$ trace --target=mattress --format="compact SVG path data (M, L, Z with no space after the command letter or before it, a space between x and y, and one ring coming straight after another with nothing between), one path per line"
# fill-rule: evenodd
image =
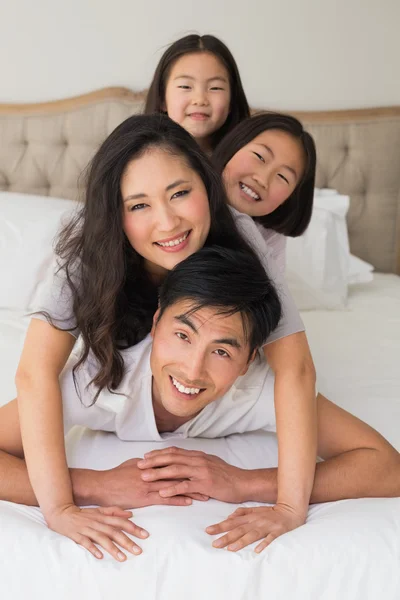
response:
M128 594L141 600L170 600L216 598L223 600L261 599L276 600L348 600L400 600L400 499L359 499L310 506L307 524L279 538L259 555L254 553L254 545L235 553L211 547L213 538L204 532L206 526L223 519L238 506L211 500L205 503L195 502L190 507L165 507L157 506L134 510L133 521L147 529L151 537L141 542L144 553L121 564L108 557L99 562L70 540L47 529L39 509L0 501L0 598L13 600L53 598L58 600L126 598ZM378 274L372 283L352 289L348 310L342 311L315 311L303 314L318 373L319 389L336 402L373 425L400 450L400 376L398 370L400 351L400 277ZM122 442L112 435L75 428L66 441L69 465L105 470L154 447L154 443ZM244 468L268 467L277 465L276 437L263 431L215 440L195 439L173 440L175 445L216 454L231 463ZM1 312L0 317L0 373L2 380L0 403L8 401L15 393L13 376L27 323L17 313Z
M317 370L319 390L330 399L368 423L380 432L400 451L400 371L399 367L400 349L400 276L378 273L370 283L350 287L350 295L347 309L339 311L309 311L302 314Z

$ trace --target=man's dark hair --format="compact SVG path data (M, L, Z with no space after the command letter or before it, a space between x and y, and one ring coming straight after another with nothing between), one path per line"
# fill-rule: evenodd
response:
M281 304L276 290L257 256L245 250L237 250L215 246L205 247L178 264L167 274L159 291L159 319L167 308L182 300L191 300L193 304L187 314L191 314L204 307L215 307L219 314L226 315L241 314L245 337L250 347L250 357L256 349L261 347L278 324L281 317Z

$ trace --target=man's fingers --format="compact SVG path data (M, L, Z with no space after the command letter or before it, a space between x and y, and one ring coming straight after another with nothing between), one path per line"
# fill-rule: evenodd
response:
M160 490L159 494L162 498L166 498L181 495L187 495L191 493L198 493L194 483L186 480L170 486Z
M183 464L171 464L165 467L161 467L152 469L148 469L141 474L142 480L146 482L162 480L169 479L169 480L182 479L187 479L193 477L196 472L194 468Z
M166 447L168 448L159 449L148 452L144 454L145 459L155 456L165 454L185 455L188 456L205 456L205 453L201 451L190 450L186 450L181 448L175 447Z
M146 469L157 468L165 466L177 464L180 465L199 465L199 456L192 456L187 454L177 453L162 453L159 450L159 454L153 456L142 460L137 463L138 469Z
M163 498L158 492L153 492L148 495L148 505L158 505L181 506L188 506L192 504L192 499L186 496L175 496Z
M187 493L186 495L190 498L191 498L198 501L202 501L204 502L209 500L211 498L207 495L198 493Z
M187 493L184 495L174 495L167 497L163 497L158 494L160 500L161 499L163 504L174 505L180 506L183 505L188 505L192 504L192 500L204 502L209 500L209 496L203 494L195 493Z
M166 489L176 485L178 481L174 480L162 480L158 481L152 482L148 484L149 490L151 492L156 492L158 497L160 490ZM210 496L197 492L193 492L191 493L186 493L185 495L190 498L201 501L205 501L209 500Z
M164 489L176 484L178 482L175 480L170 480L172 479L168 480L161 480L150 482L147 484L149 492L157 492L157 493L162 489Z

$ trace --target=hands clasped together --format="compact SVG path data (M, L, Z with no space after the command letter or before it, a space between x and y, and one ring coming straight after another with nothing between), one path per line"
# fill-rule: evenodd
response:
M149 452L141 459L131 459L112 469L98 473L99 498L102 505L110 503L114 506L81 509L74 505L63 507L45 517L50 528L70 538L87 549L97 558L103 558L99 546L121 562L127 558L123 550L138 556L143 550L128 535L143 539L149 536L148 532L131 522L132 512L126 508L138 508L153 505L170 505L181 506L190 505L193 500L206 501L211 498L225 502L238 504L251 500L251 491L254 485L261 485L254 471L238 468L227 463L219 457L201 452L172 447ZM213 541L214 548L226 548L231 551L236 551L260 540L254 551L260 552L279 536L304 524L304 519L288 506L277 505L237 509L223 521L205 528L209 535L225 534Z

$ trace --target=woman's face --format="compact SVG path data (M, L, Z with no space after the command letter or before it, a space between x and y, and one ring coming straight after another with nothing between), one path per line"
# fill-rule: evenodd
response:
M288 199L302 179L305 167L305 159L304 152L301 142L291 135L281 130L272 129L264 131L237 152L227 164L223 172L223 176L229 203L240 212L245 213L253 217L266 215L271 213Z
M182 156L175 156L164 149L149 148L142 156L128 163L121 180L121 192L123 204L123 225L124 231L132 247L144 258L147 271L157 278L162 277L166 270L170 270L177 264L204 246L210 227L210 213L207 192L200 176L190 168Z

